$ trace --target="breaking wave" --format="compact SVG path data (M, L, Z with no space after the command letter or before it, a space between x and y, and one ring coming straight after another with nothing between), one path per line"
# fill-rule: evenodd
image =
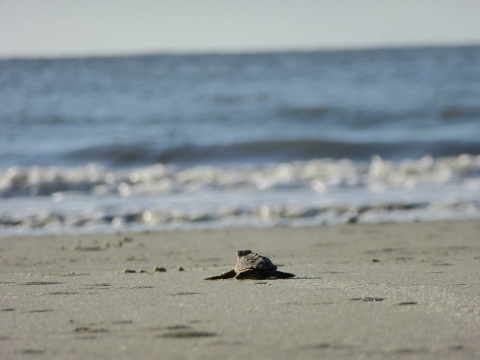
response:
M385 142L376 142L362 143L309 139L302 140L264 140L230 144L206 145L185 144L166 148L162 148L157 144L152 143L118 144L95 146L70 152L65 155L65 159L82 163L91 162L99 162L107 165L120 166L144 165L153 163L174 164L186 166L197 164L230 164L279 162L325 158L339 159L349 158L355 161L368 161L371 157L376 155L386 159L396 160L408 158L416 159L429 155L435 158L468 154L480 154L480 142L441 141L431 142L410 141L397 143Z
M480 216L480 181L480 156L464 155L434 159L430 155L414 160L388 161L376 155L368 161L322 159L256 166L248 165L227 168L208 166L199 166L184 168L161 164L136 168L111 170L95 164L75 168L41 167L13 168L0 172L0 196L3 200L0 209L0 227L5 235L20 230L45 232L112 231L116 229L142 230L146 227L157 229L230 226L300 225L365 221L398 221Z
M149 195L184 192L203 189L224 190L228 189L249 188L260 190L272 188L310 188L316 191L324 191L330 188L341 187L367 188L410 187L417 185L440 184L480 184L480 156L463 154L458 156L437 158L426 156L416 160L388 161L378 156L374 156L368 161L357 162L347 159L318 159L303 162L299 161L258 166L246 165L226 168L210 166L199 166L183 168L161 164L130 169L111 170L95 164L73 168L45 167L13 167L0 173L0 197L37 196L49 196L59 192L75 192L94 195L115 194L123 195L138 194Z

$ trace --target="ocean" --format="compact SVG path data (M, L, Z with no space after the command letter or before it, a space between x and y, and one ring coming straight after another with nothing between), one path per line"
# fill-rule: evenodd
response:
M0 235L189 229L246 226L291 226L365 222L420 221L480 217L480 46L233 54L165 54L125 57L46 59L0 59Z

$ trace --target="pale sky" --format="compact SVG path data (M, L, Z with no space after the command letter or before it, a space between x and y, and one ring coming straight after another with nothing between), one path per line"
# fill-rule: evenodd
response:
M169 1L153 0L0 0L0 58L17 57L128 54L166 52L255 51L339 48L356 48L388 46L480 44L480 0L248 0L173 0Z

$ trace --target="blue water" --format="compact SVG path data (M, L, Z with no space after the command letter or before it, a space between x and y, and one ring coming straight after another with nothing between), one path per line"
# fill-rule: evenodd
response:
M480 47L420 48L221 55L155 55L131 57L25 60L0 60L0 224L4 231L44 231L53 222L55 231L83 231L95 223L95 230L192 223L213 226L219 225L220 213L232 208L234 215L228 215L229 225L291 221L293 217L287 214L292 209L312 209L307 217L314 222L342 221L347 210L389 201L390 208L421 198L421 204L414 207L416 216L434 217L431 208L445 202L458 204L440 215L447 218L458 216L477 216L480 172ZM71 217L82 218L81 225L70 225ZM439 187L440 194L426 195L431 187ZM192 222L192 211L204 215ZM176 211L189 214L177 218L171 214ZM259 215L266 206L270 212L268 216ZM333 210L332 217L318 215Z

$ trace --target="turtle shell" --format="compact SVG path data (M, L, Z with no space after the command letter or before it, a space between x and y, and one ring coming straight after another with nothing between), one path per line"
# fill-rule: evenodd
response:
M260 255L249 250L238 250L237 253L237 262L235 268L236 273L252 270L276 270L277 266L273 264L269 258Z

